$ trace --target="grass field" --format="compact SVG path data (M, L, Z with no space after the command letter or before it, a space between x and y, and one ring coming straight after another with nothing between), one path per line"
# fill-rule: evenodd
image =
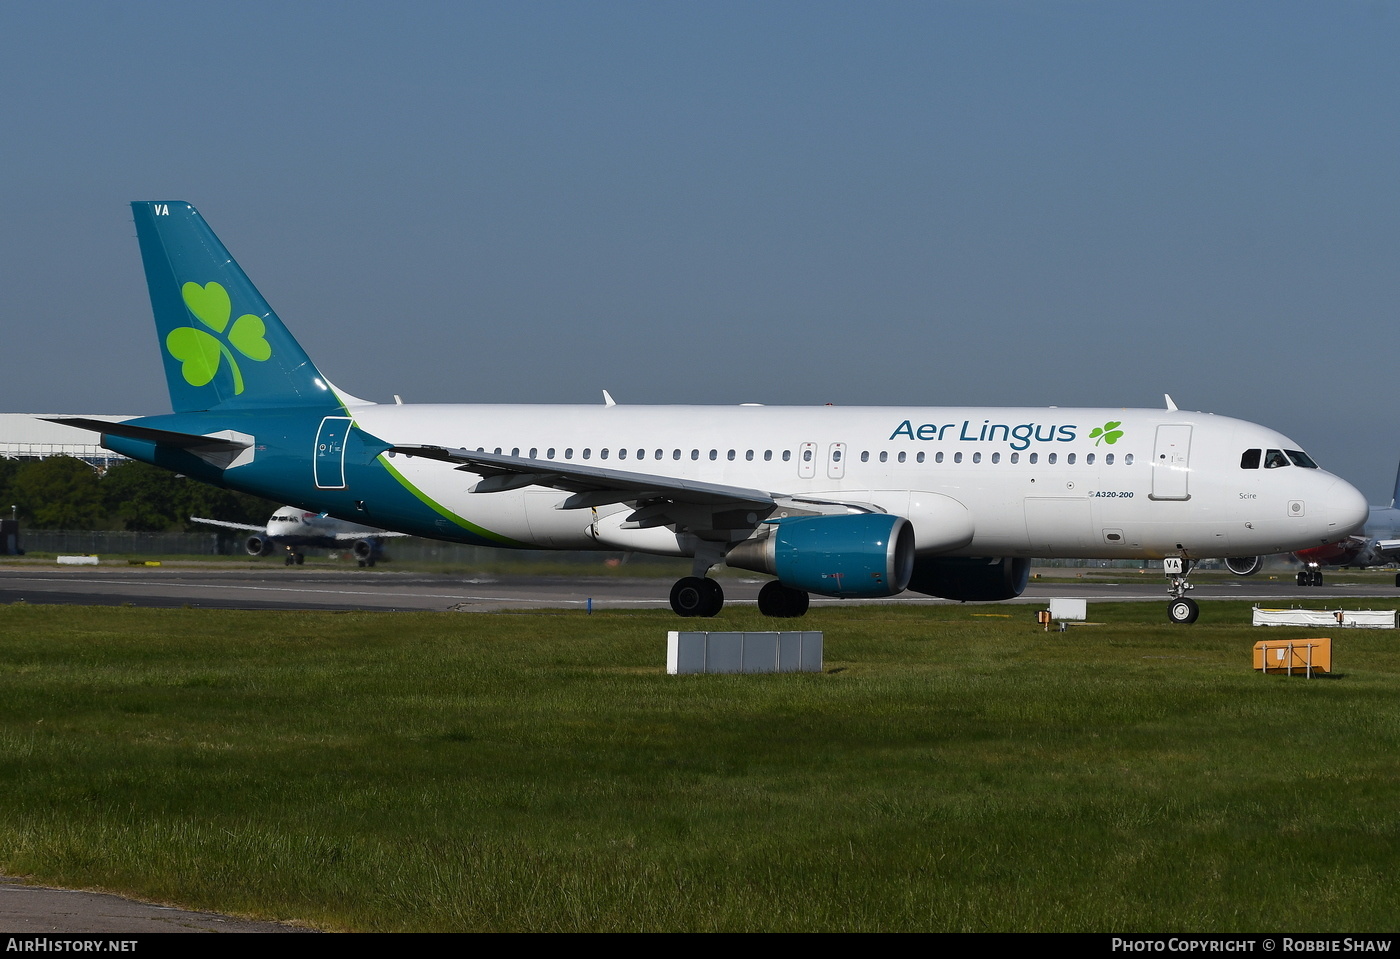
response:
M1314 681L1252 673L1247 603L1210 602L1194 627L1163 624L1161 603L1090 605L1097 625L1044 634L1026 606L816 609L801 625L826 631L826 672L806 675L666 677L662 663L670 613L482 615L236 612L0 606L0 869L52 884L112 890L203 909L351 930L814 930L1387 931L1400 924L1393 874L1400 847L1400 643L1391 631L1333 631L1337 673ZM711 628L769 628L754 610L731 608Z

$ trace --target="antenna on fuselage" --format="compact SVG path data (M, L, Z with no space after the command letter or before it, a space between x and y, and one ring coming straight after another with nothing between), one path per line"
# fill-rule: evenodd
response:
M1164 393L1165 404L1168 411L1177 411L1178 408L1171 396L1168 394Z

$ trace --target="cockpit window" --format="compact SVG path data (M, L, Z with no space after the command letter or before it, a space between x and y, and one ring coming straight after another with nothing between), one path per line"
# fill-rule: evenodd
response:
M1260 465L1262 451L1258 449L1245 450L1241 457L1240 466L1243 469L1258 469Z
M1286 453L1293 464L1299 467L1311 469L1318 469L1317 465L1306 453L1296 450L1287 450Z
M1264 462L1264 469L1270 469L1284 467L1291 465L1282 450L1271 449L1266 451Z

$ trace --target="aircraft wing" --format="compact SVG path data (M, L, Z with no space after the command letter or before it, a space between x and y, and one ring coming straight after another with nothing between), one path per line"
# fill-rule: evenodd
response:
M214 526L262 533L266 531L266 527L262 526L243 524L206 518L196 517L190 517L191 522Z
M693 530L752 529L779 508L797 514L885 512L874 504L787 495L762 490L619 469L531 459L477 451L426 446L394 446L394 452L459 464L456 468L484 476L469 492L476 493L498 492L538 485L571 493L556 509L580 509L625 503L634 509L622 522L623 529L639 529L663 526L684 526Z
M378 539L394 537L405 537L412 534L378 529L374 529L357 533L353 532L343 532L335 534L333 538L337 541L351 542L366 539Z
M474 493L497 492L532 486L542 486L575 493L559 508L570 509L646 500L665 499L697 505L736 507L773 507L777 502L774 494L760 490L624 470L547 461L460 449L449 449L431 446L394 446L394 452L460 464L458 469L477 473L485 477L471 489Z

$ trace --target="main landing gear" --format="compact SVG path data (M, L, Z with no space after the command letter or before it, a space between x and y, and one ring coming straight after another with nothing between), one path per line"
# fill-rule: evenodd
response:
M771 581L761 589L758 599L758 608L763 615L778 618L795 618L805 615L809 607L809 596L807 592L783 585L776 581Z
M1169 593L1171 600L1168 605L1168 613L1170 621L1180 624L1189 624L1195 622L1199 615L1199 606L1195 601L1185 596L1186 591L1192 589L1193 585L1186 581L1193 566L1191 561L1183 557L1167 557L1164 561L1164 570L1169 580Z
M289 566L298 565L303 565L305 558L303 553L288 550L285 557L285 565Z
M670 602L674 612L681 617L712 617L719 613L724 603L723 590L715 580L699 576L690 576L677 581L671 589Z
M670 602L674 612L681 617L712 617L719 613L724 603L723 589L715 580L700 576L690 576L677 581L670 591ZM809 607L809 595L804 591L783 585L775 580L763 586L758 598L758 608L763 615L776 618L795 618L805 615Z
M1297 585L1319 587L1323 585L1323 575L1320 569L1314 567L1311 567L1300 570L1297 574Z

